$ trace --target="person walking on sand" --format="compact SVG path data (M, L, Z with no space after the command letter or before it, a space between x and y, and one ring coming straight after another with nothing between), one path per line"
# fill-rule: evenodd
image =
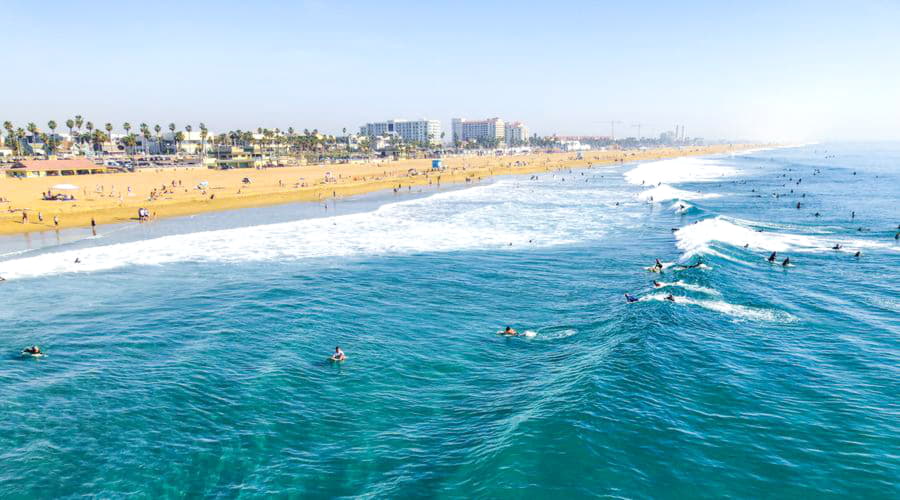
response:
M22 224L26 224L28 223L28 219L27 212L23 210L22 215Z
M54 225L54 226L58 228L59 224L59 220L58 216L54 215L53 219Z

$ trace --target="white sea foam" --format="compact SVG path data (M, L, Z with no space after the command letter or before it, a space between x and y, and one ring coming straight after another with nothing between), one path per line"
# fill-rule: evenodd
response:
M720 216L682 227L675 233L676 245L687 257L698 254L710 254L715 252L709 246L715 241L738 247L745 247L754 251L799 252L803 253L836 251L831 248L836 244L841 244L841 251L852 253L865 248L890 248L890 246L877 242L865 240L818 236L769 231L760 232L743 224L747 222Z
M694 157L681 157L641 164L624 174L626 180L632 184L653 186L662 183L701 182L717 181L741 173L738 169L722 164L720 160Z
M758 321L783 322L789 322L797 320L794 316L786 312L768 309L756 308L729 303L722 300L718 300L696 299L684 296L675 296L675 304L683 304L694 305L721 313L738 319ZM644 296L639 300L644 301L652 300L659 301L665 301L665 298L668 294L661 293Z
M0 275L9 280L73 272L92 272L139 265L159 265L181 262L216 262L285 261L305 259L459 251L478 249L519 249L537 246L552 246L599 238L611 224L639 224L630 213L604 207L611 206L610 200L622 195L599 187L595 190L579 189L577 197L557 186L542 189L541 185L506 180L492 184L438 194L428 197L387 204L371 212L240 228L166 236L160 238L47 253L0 261Z
M669 209L677 213L683 214L689 211L694 206L689 203L678 198L672 205L670 205Z
M720 292L716 290L698 285L685 282L682 280L674 282L659 282L662 286L657 288L674 287L679 287L691 291L713 295L720 295Z

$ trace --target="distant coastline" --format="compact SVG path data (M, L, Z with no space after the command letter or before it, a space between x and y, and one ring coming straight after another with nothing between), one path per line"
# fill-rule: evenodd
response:
M252 169L214 170L203 168L186 168L142 169L132 173L98 174L61 177L43 177L23 179L0 178L0 196L5 200L0 218L0 234L14 234L91 226L92 219L97 225L137 221L138 208L148 209L152 217L172 217L258 206L308 201L312 202L390 189L410 189L414 186L472 182L498 175L539 173L559 169L688 156L736 153L768 146L757 144L738 144L630 150L584 151L580 153L535 153L509 156L475 155L443 158L443 170L432 170L432 159L412 159L374 163L314 165ZM51 201L42 199L43 194L62 181L78 186L71 192L76 201Z

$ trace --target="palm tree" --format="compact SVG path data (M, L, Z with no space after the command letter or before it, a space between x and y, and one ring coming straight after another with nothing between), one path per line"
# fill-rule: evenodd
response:
M125 131L127 136L130 132L131 128L132 128L130 123L129 122L125 122L124 124L123 122L123 128Z
M170 123L168 126L169 129L172 134L172 139L174 143L174 136L176 127L174 123ZM173 151L173 153L176 153L178 151Z
M151 136L151 133L149 128L148 127L144 127L141 132L142 132L144 147L145 155L148 154L149 140Z
M81 129L84 122L84 121L81 115L77 115L76 114L74 123L79 132L78 131L79 135L80 136ZM80 137L79 138L79 143L80 141Z
M112 139L112 134L113 126L110 122L106 123L104 128L107 132L108 139L111 141Z
M17 155L21 155L22 149L22 141L25 139L26 131L21 128L17 128L15 133L17 140L16 139L17 149Z
M201 122L199 125L200 129L201 141L201 155L205 157L205 147L206 139L208 135L208 131L204 123Z
M75 123L73 119L67 119L66 124L69 130L70 139L71 139L73 134L73 130Z
M184 138L184 133L180 131L174 134L176 154L179 148L179 143L183 142Z
M56 141L54 135L55 137L55 130L57 127L57 123L53 120L48 121L48 127L51 131L51 135L47 141L44 142L48 144L50 150L55 150L55 145Z

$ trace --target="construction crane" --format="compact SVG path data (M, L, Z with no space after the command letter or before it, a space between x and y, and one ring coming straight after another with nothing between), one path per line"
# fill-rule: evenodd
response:
M615 124L622 124L623 122L616 120L610 120L611 132L611 142L615 143Z
M636 123L631 125L633 126L631 127L636 127L637 129L637 138L639 142L642 138L641 129L644 124L642 123Z

